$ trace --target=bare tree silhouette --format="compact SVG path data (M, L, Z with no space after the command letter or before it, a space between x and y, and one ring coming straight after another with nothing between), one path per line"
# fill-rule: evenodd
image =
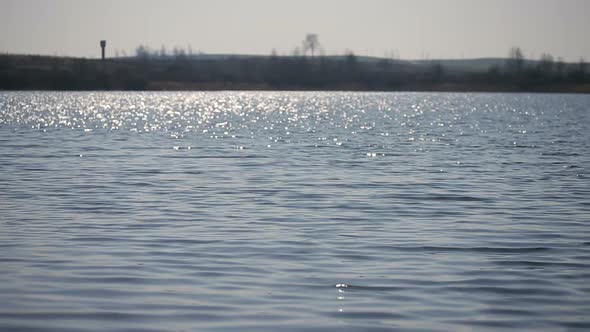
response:
M150 48L144 45L140 45L136 48L135 53L137 58L147 59L150 55Z
M311 56L314 57L315 53L315 51L319 48L320 48L319 36L316 34L310 33L309 32L303 42L303 49L304 53L307 53L307 51L311 51Z
M538 65L538 68L543 72L548 73L552 73L555 65L554 64L554 57L551 55L547 53L543 53L540 58Z
M509 54L509 58L507 62L507 66L509 71L515 72L519 72L523 70L524 68L524 56L522 51L520 47L512 47L510 50Z
M582 57L581 57L578 64L578 69L580 73L585 74L587 69L586 70L587 65L585 59Z
M560 77L563 76L565 69L565 65L564 61L562 57L558 57L557 62L555 66L556 66L557 75Z

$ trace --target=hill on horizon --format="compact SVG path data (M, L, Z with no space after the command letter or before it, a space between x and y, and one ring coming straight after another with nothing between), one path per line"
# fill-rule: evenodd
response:
M0 55L0 89L16 90L20 89L61 90L180 90L351 90L374 91L519 91L590 92L590 79L584 61L577 64L535 60L498 58L407 60L352 55L306 56L255 55L233 54L189 54L163 55L147 52L134 56L100 59L30 55Z

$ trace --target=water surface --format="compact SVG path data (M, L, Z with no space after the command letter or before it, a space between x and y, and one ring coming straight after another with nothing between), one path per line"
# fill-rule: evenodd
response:
M0 330L11 331L450 331L586 331L590 329L590 174L590 95L497 94L220 92L216 93L120 93L0 92Z

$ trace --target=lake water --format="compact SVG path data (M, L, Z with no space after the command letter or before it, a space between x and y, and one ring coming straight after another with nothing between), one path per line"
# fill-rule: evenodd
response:
M241 92L195 93L5 92L0 93L0 331L293 331L590 331L590 95L496 94Z

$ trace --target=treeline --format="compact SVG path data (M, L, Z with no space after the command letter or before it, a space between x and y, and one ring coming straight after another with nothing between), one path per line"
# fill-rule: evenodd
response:
M577 64L565 63L562 58L555 59L552 55L545 53L537 61L527 60L524 56L522 51L519 47L515 47L510 50L509 57L503 66L496 65L489 68L489 70L479 78L493 85L512 85L514 89L523 90L534 90L545 87L576 86L583 90L583 85L590 83L590 77L585 60L582 57Z
M351 53L345 56L319 56L314 54L318 48L310 39L308 48L297 55L285 56L230 56L194 55L190 52L177 50L170 54L165 51L154 52L144 47L138 48L136 56L102 60L36 56L0 55L0 89L11 90L39 89L44 90L227 90L355 90L378 91L542 91L564 92L590 92L590 78L584 61L574 64L556 60L545 54L540 61L526 60L519 48L512 49L510 57L502 63L491 66L488 70L472 71L446 67L443 61L417 62L359 57Z

